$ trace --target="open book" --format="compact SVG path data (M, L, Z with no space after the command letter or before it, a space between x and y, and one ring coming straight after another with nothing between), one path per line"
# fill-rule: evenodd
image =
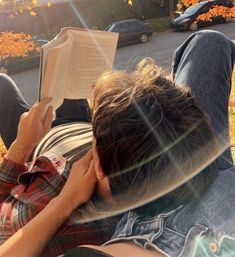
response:
M39 100L49 96L53 98L52 104L55 110L62 104L64 99L82 99L89 98L91 91L91 89L98 77L105 71L112 68L117 46L118 34L110 32L72 28L63 28L57 37L42 47L41 54L39 95Z

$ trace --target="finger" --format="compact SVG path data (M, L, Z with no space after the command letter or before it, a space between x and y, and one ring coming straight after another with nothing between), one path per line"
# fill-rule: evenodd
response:
M89 167L90 163L92 159L92 153L90 149L80 160L74 163L74 166L78 166L76 167L81 169L80 170L84 171L83 172L84 175L87 171Z
M83 158L84 160L91 161L93 155L92 154L92 149L90 149L85 155Z
M32 111L31 115L30 115L33 120L35 120L35 122L39 122L43 125L44 125L45 119L49 104L51 102L52 98L44 98L44 99L37 103L35 105L32 110Z
M52 101L52 97L47 97L42 99L41 98L40 102L37 103L42 104L48 103Z
M46 98L45 98L41 100L41 101L36 104L36 109L34 109L38 112L42 112L42 110L44 110L47 105L52 101L52 98L50 97Z
M20 116L20 120L24 119L25 117L29 115L29 112L25 112Z
M97 180L97 177L95 171L95 163L92 159L89 166L89 167L85 175L86 175L90 182L94 182L94 184Z
M21 116L21 118L23 118L28 115L29 112L24 112Z
M85 164L87 168L86 173L88 169L93 158L92 149L90 149L82 159L84 164Z
M46 114L44 121L44 128L46 132L50 130L53 118L53 107L51 106L49 106L47 111Z
M33 114L37 106L38 102L36 102L30 109L28 113L29 113L30 116Z

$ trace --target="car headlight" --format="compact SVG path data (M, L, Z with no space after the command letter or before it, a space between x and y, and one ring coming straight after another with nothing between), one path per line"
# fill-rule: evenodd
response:
M183 20L178 23L181 24L188 22L189 20L190 22L190 18L187 18L183 19Z

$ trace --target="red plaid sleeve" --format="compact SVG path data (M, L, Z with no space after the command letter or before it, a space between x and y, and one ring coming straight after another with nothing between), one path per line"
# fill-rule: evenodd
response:
M6 197L9 196L10 192L18 183L18 177L19 175L27 170L27 167L22 165L17 164L10 160L8 160L5 156L3 160L0 164L0 202L3 202Z

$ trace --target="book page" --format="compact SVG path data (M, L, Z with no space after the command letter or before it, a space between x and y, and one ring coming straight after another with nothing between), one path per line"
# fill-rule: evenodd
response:
M45 77L45 74L48 61L48 56L51 49L56 46L59 45L67 40L68 36L66 34L67 28L63 28L59 34L52 40L46 44L42 46L40 56L40 65L39 84L39 102L41 98L42 100L42 94L41 96L42 91L43 81Z
M68 36L66 41L59 45L50 49L48 55L48 59L41 90L41 97L43 98L48 97L52 97L53 99L51 104L55 111L63 102L65 91L68 85L68 81L70 62L71 49L73 40L73 35Z
M115 56L118 34L116 33L99 31L89 30L73 30L74 35L73 42L71 53L71 57L67 89L65 93L65 98L72 99L78 99L89 98L90 96L92 86L103 72L112 68L113 61Z
M43 86L41 89L41 99L43 99L52 95L51 92L53 90L56 72L57 68L56 67L58 63L60 56L59 58L60 52L59 54L60 49L58 48L52 48L48 53L46 67L47 67L44 74L43 79Z

